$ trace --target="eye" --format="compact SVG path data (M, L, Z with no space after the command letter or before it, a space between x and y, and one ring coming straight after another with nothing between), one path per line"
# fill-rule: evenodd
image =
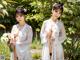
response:
M16 18L18 17L17 15Z
M20 15L21 18L23 15Z
M24 15L16 15L16 19L18 17L22 17Z
M55 12L61 14L61 11L59 10L55 10Z
M56 9L55 12L58 12Z

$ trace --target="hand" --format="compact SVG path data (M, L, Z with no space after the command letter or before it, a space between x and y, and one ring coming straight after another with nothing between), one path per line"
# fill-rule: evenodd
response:
M52 53L52 46L53 45L49 44L49 53Z
M10 39L10 44L11 42L14 46L16 44L16 40L13 34L11 34Z
M16 44L16 42L13 42L14 47Z

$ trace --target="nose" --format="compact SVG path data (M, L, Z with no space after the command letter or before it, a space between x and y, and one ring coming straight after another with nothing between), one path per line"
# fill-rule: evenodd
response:
M56 12L58 13L55 15L59 16L60 14L60 12Z
M57 13L58 14L60 14L59 10Z
M20 19L20 16L18 16L18 19Z

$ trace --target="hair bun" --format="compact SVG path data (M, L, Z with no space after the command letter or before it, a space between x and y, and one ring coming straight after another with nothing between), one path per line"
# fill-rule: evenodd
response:
M21 13L26 15L27 13L27 9L23 8L16 8L16 13Z
M64 4L60 2L57 2L52 5L54 6L58 5L63 7Z
M59 2L56 3L59 4L62 6L65 5L63 3Z
M25 15L26 13L27 15L27 9L24 8L23 10Z

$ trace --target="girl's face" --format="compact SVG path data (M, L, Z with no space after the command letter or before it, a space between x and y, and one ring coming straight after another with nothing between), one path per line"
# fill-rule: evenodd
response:
M16 13L16 18L17 22L23 22L24 20L24 15L20 13Z
M55 9L57 10L52 10L52 16L53 18L58 19L61 15L61 10L59 9Z

